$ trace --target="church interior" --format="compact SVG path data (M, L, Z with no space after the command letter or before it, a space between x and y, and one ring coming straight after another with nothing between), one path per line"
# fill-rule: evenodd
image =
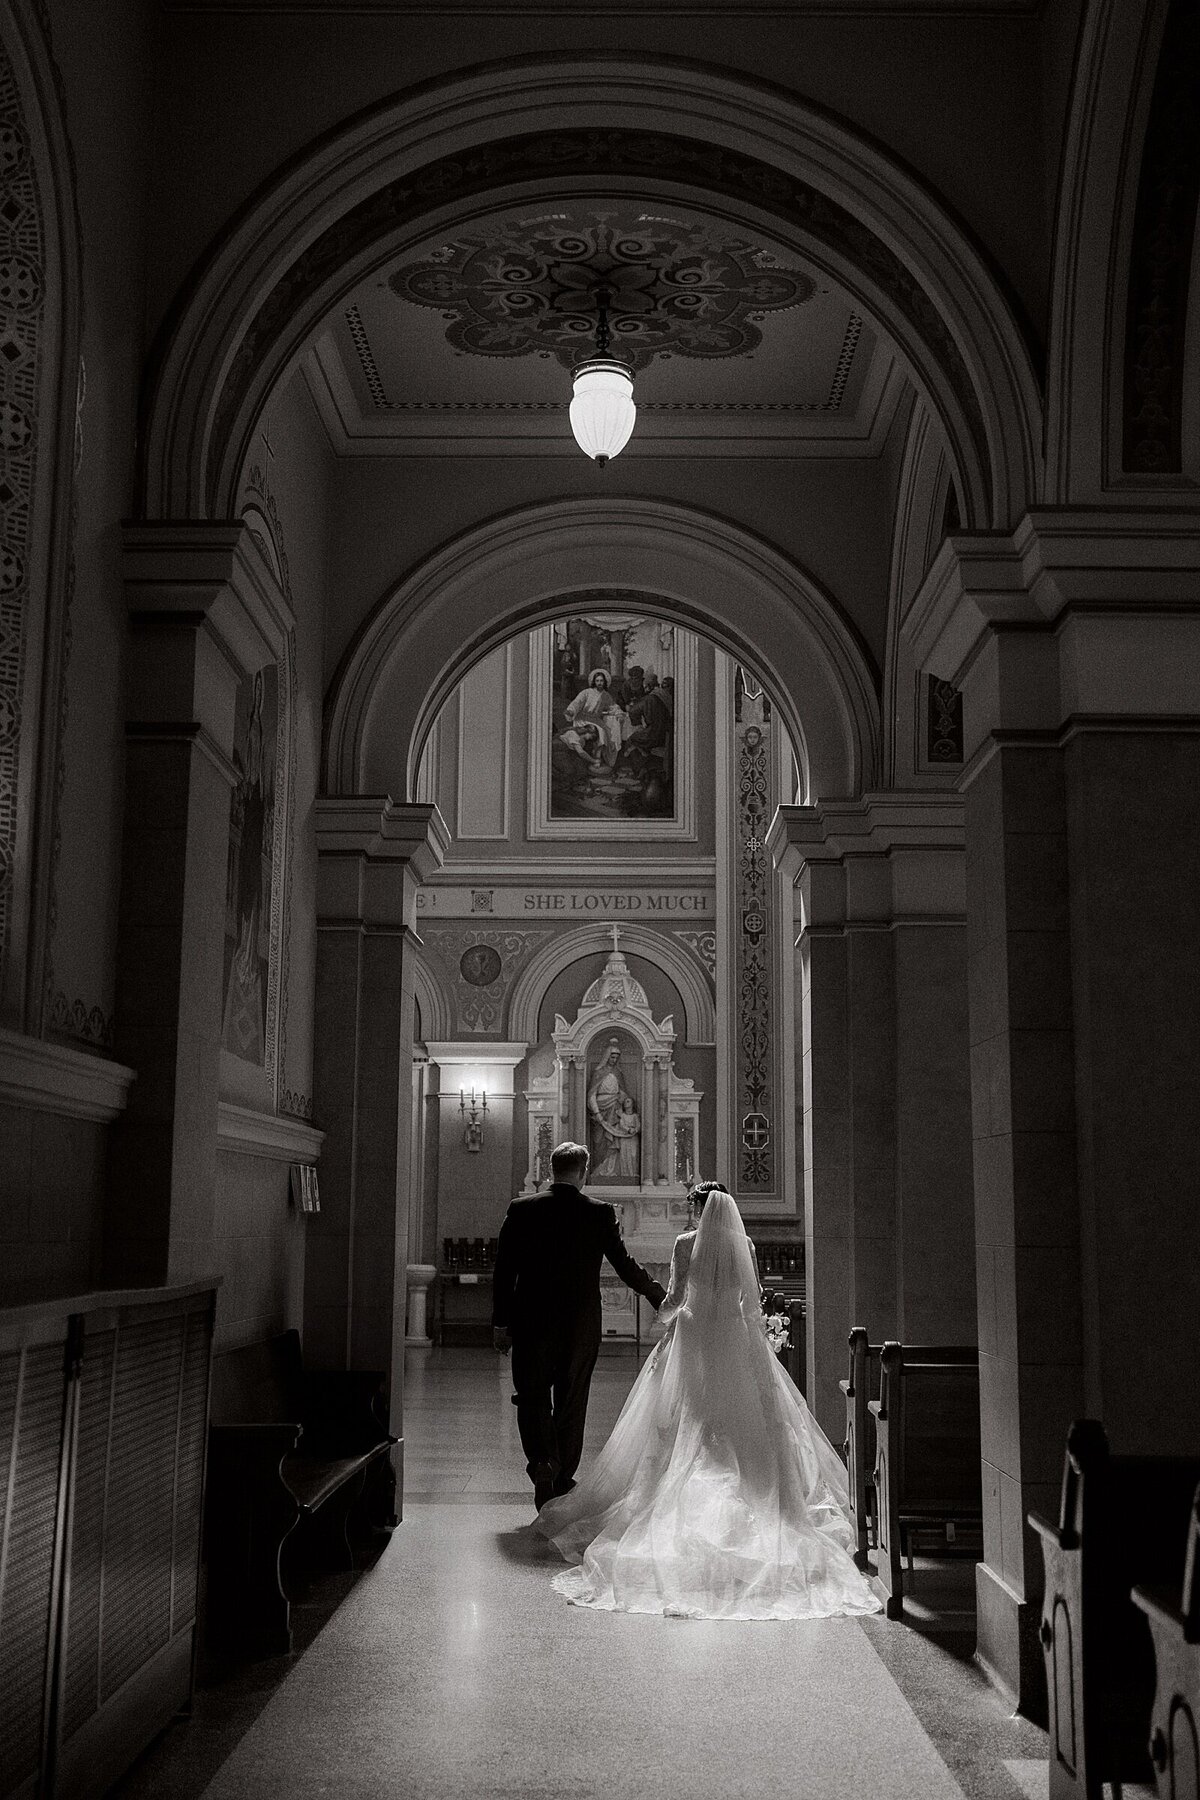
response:
M0 1540L0 1796L640 1796L668 1777L699 1797L791 1789L830 1800L1200 1793L1200 463L1200 15L1192 0L23 0L0 0ZM848 1467L854 1531L884 1608L877 1617L741 1623L581 1613L553 1593L490 1315L496 1243L509 1203L544 1189L560 1140L581 1141L633 1255L664 1283L693 1182L718 1177L735 1197L789 1339L780 1356ZM586 1455L598 1451L660 1329L652 1306L606 1270Z

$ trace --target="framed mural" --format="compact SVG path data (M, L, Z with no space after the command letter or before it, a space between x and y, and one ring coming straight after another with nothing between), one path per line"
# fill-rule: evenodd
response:
M537 725L531 739L529 830L530 837L695 839L694 719L697 645L693 634L658 618L587 603L608 596L581 596L579 610L530 635L531 715Z
M268 664L244 678L236 696L233 758L236 774L231 796L226 884L221 1045L226 1076L223 1086L247 1098L276 1104L283 920L282 867L288 795L287 728L287 665Z

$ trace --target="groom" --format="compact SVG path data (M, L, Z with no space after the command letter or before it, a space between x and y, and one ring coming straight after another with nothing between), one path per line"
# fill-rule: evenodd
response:
M626 1250L614 1206L589 1198L582 1191L590 1159L584 1146L568 1142L556 1147L551 1156L552 1182L548 1192L511 1203L500 1232L494 1272L493 1336L496 1349L507 1352L511 1346L518 1427L538 1510L552 1497L570 1491L581 1456L590 1382L601 1339L600 1264L605 1256L621 1279L658 1309L666 1292Z

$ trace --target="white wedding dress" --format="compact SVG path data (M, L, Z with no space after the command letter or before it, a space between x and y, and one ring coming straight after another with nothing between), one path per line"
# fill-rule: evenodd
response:
M766 1340L753 1252L733 1198L719 1190L708 1195L698 1229L675 1242L669 1291L659 1315L668 1327L636 1380L607 1444L573 1491L544 1505L535 1525L574 1566L554 1578L554 1586L572 1602L595 1608L698 1618L792 1619L875 1612L880 1605L852 1560L846 1471Z

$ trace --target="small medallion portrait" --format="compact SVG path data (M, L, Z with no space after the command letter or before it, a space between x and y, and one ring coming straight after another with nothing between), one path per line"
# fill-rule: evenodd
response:
M459 966L462 979L472 987L488 987L500 977L502 966L501 958L494 946L484 943L470 945L461 955Z

